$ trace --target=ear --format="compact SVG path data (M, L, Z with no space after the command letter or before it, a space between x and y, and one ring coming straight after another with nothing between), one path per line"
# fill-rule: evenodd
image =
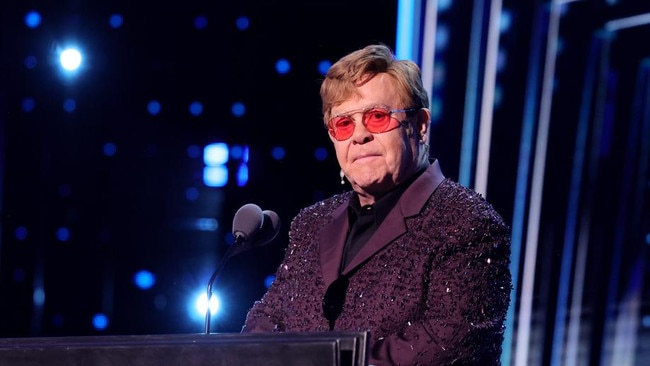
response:
M422 108L418 113L418 118L417 122L418 132L422 142L427 144L429 140L429 134L428 136L430 124L430 110L427 108Z

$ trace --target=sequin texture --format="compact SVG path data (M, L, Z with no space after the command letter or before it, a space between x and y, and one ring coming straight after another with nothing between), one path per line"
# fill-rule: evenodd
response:
M498 365L502 346L505 315L510 302L511 278L509 268L510 230L491 205L477 193L445 178L431 195L418 203L421 207L417 213L403 218L406 229L348 274L349 280L343 308L334 325L334 330L370 331L370 363L377 365ZM283 261L276 274L276 279L261 300L255 303L248 314L243 331L328 331L329 324L323 313L322 303L326 288L319 245L332 245L319 242L320 230L332 221L331 214L347 201L353 193L347 192L327 199L301 210L290 224L289 242Z

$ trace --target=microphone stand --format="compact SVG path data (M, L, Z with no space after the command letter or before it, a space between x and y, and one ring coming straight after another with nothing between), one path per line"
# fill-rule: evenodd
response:
M211 313L210 308L210 302L212 295L212 288L213 284L218 277L221 273L224 268L226 263L230 257L234 256L239 248L241 242L245 241L245 236L237 236L234 242L228 249L220 261L216 269L210 278L207 287L207 304L205 320L205 334L210 334Z

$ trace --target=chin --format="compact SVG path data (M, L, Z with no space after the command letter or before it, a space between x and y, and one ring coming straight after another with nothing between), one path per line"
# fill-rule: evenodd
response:
M358 177L358 179L354 180L354 184L366 191L372 191L378 188L383 187L390 183L385 176L371 175L373 176L368 176Z

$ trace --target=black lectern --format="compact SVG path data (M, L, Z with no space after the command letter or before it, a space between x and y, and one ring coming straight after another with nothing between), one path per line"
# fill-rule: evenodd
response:
M236 366L240 365L291 366L366 366L368 362L367 351L369 336L367 332L299 332L295 333L240 333L145 335L68 337L8 338L0 339L0 366L33 366L37 365L60 366L136 366L152 365L159 366Z

